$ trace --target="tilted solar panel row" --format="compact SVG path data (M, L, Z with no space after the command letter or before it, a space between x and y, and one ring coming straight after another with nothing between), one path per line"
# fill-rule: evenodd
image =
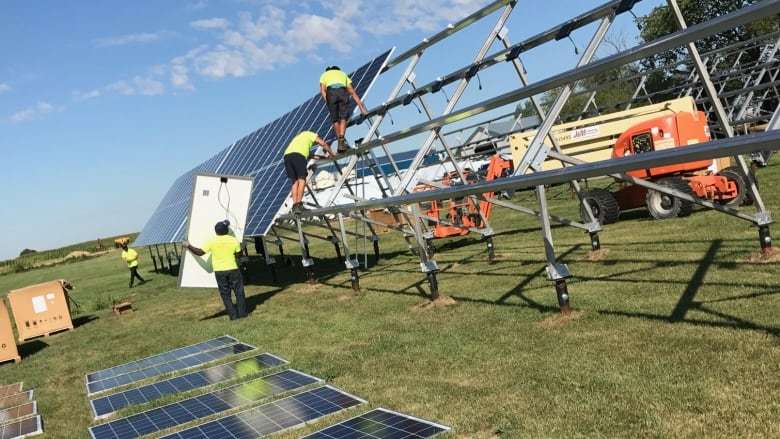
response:
M97 419L109 416L114 413L129 406L147 403L166 396L190 391L237 378L248 371L253 373L284 364L288 361L268 353L264 353L254 357L218 365L205 369L109 395L90 401L94 417Z
M195 344L175 349L148 357L87 374L86 379L87 384L98 381L161 364L220 347L234 344L240 341L230 336L223 336Z
M166 363L139 370L99 381L93 382L87 385L89 396L102 392L133 383L157 376L177 371L181 371L218 360L230 356L246 352L255 349L255 347L244 343L237 343L237 344L226 346L208 351L189 356Z
M228 175L249 176L255 177L246 228L246 236L265 235L267 231L289 193L289 186L284 173L282 156L284 149L293 137L303 130L316 131L325 141L332 141L334 137L328 112L321 96L316 95L303 104L263 127L242 138L207 161L177 179L149 220L133 245L138 246L177 242L184 238L184 226L186 222L195 174L204 172ZM381 55L350 74L356 92L364 97L391 55L392 50ZM350 110L354 110L353 102Z
M385 409L379 408L329 427L304 437L304 439L413 439L430 438L449 430L451 428Z
M197 396L107 423L89 428L92 439L132 439L204 418L229 410L238 408L322 381L318 378L290 369L278 373Z

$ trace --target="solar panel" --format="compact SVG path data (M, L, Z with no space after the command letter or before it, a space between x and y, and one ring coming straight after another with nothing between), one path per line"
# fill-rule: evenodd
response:
M215 415L221 412L241 407L264 399L320 382L322 380L292 369L194 397L104 424L89 428L92 439L131 439Z
M190 369L197 366L208 363L233 355L249 351L255 349L255 347L244 343L240 343L231 345L189 356L166 363L128 373L99 381L92 382L87 385L89 396L112 389L168 373Z
M303 439L379 439L383 438L402 439L410 439L431 438L441 433L449 431L449 427L444 426L388 410L379 408L362 415L334 425L304 437Z
M246 236L264 235L267 231L289 193L289 187L283 166L283 151L291 139L302 130L316 131L326 142L334 139L327 109L319 94L276 120L242 138L207 161L177 179L141 232L133 245L140 246L181 241L184 237L184 230L192 191L193 173L200 172L241 176L250 176L255 178L246 229ZM364 98L392 53L391 49L350 74L356 92ZM349 111L355 111L352 102Z
M23 388L23 384L24 383L21 382L12 384L0 386L0 398L2 398L22 392Z
M86 382L90 383L98 381L165 363L188 356L227 345L231 345L240 342L231 336L223 336L195 344L175 349L148 357L91 373L86 376Z
M33 390L23 392L8 396L4 398L0 399L0 409L3 409L15 407L24 404L33 400Z
M190 391L236 378L246 371L258 372L265 369L288 363L287 361L268 353L264 353L257 356L211 367L206 369L154 383L95 399L90 402L95 419L107 417L119 410L132 405L143 404L170 395Z
M43 433L42 425L40 416L36 416L0 426L0 439L17 439L37 435Z
M324 386L266 404L232 415L209 422L165 436L164 439L214 439L219 438L242 439L254 439L284 430L296 427L366 402L331 386Z
M37 403L34 401L22 405L6 409L0 410L0 424L4 424L14 420L30 417L32 415L37 414Z

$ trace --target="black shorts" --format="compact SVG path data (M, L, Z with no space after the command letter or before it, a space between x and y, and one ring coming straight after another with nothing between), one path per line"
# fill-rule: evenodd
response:
M332 122L349 119L349 112L350 96L346 88L328 88L326 94L326 100L328 109L330 113Z
M307 161L305 157L298 153L291 153L284 156L284 161L286 174L291 180L306 179L307 175Z

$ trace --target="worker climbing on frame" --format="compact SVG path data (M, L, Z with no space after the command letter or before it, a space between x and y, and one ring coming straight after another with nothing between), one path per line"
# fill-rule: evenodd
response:
M294 213L298 213L304 210L302 199L303 199L308 171L307 164L312 148L317 144L326 151L330 157L335 157L335 155L330 147L317 133L310 131L303 131L294 137L285 150L284 155L284 161L286 174L292 180L292 188L291 188L293 203L292 209Z
M348 75L341 70L338 66L328 66L320 78L320 93L328 108L333 125L333 129L338 141L338 153L343 153L347 151L349 147L345 139L347 124L350 114L349 109L350 97L353 99L364 115L367 114L367 110L360 97L352 86L352 82Z
M183 247L198 256L203 256L207 253L211 253L211 263L217 283L220 296L230 320L240 319L247 316L243 278L238 266L237 260L242 250L239 241L229 233L230 222L226 220L216 223L214 228L216 236L208 241L202 248L195 247L186 241L182 242ZM235 293L236 301L235 306L232 300L231 293Z
M120 244L122 249L121 258L127 263L130 273L129 288L133 288L135 279L138 279L140 282L139 286L147 282L138 274L139 256L136 250L128 247L128 243L125 241Z

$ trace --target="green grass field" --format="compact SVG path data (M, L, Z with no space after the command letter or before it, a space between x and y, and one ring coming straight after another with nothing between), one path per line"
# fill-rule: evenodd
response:
M427 288L417 262L397 235L382 235L382 261L361 276L362 294L353 294L347 273L330 244L312 240L319 286L306 285L298 267L280 267L278 284L272 285L268 271L259 266L248 289L251 317L234 323L227 321L215 290L177 290L175 277L152 274L147 252L142 252L142 273L152 281L134 290L127 290L127 272L116 251L104 257L0 277L0 291L57 278L67 278L77 287L71 294L81 306L77 329L22 345L23 363L0 365L0 383L24 380L26 388L35 388L48 438L84 438L91 419L84 387L85 373L226 333L290 360L293 366L368 400L371 406L382 406L450 425L456 438L585 437L780 437L780 377L780 282L777 263L758 264L746 262L758 248L756 230L745 222L701 209L688 218L659 222L650 220L644 212L630 213L600 234L607 256L595 263L588 258L588 236L575 229L555 228L556 249L574 276L569 286L574 314L570 319L559 318L554 290L543 274L543 251L535 220L499 210L494 216L498 262L487 264L484 244L467 239L439 243L440 291L458 301L453 307L421 308ZM780 184L780 169L775 166L759 171L769 208L780 212L780 196L771 189ZM568 192L557 187L551 204L556 213L572 215L577 209ZM125 298L131 299L137 312L117 318L110 313L110 303ZM281 436L291 438L360 412L364 407ZM287 242L286 248L297 262L296 249ZM532 198L523 193L516 198L532 203Z

